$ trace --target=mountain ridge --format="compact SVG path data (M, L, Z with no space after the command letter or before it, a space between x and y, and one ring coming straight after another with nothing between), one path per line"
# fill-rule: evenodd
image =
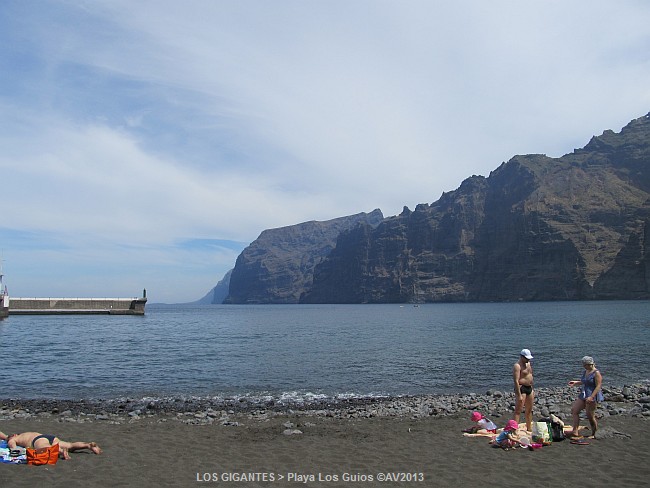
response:
M311 285L313 268L332 251L341 232L362 222L370 226L376 225L384 218L380 210L376 209L371 212L336 218L326 221L311 221L275 229L267 229L239 255L230 278L229 294L222 303L297 303L300 297Z
M232 275L230 293L225 303L411 303L472 301L619 299L650 298L650 271L648 260L650 225L650 114L630 121L619 133L609 130L593 137L584 147L555 159L542 154L516 155L486 176L472 176L431 204L418 204L413 211L405 207L399 215L383 218L380 211L335 219L324 224L307 223L265 231L239 256Z

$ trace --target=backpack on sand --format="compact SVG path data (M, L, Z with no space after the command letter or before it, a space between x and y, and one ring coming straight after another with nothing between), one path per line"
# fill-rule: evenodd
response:
M564 422L558 417L554 415L551 415L550 418L544 418L540 420L548 423L550 428L552 442L558 442L564 440L566 437L564 433Z

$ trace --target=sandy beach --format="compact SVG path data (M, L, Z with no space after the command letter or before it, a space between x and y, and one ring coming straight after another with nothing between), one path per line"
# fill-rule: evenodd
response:
M0 429L6 433L30 430L56 434L66 440L97 441L103 449L102 455L81 452L72 454L72 460L48 467L0 464L1 486L97 486L102 487L211 486L431 486L470 487L497 484L501 486L602 486L633 487L645 485L650 474L650 423L642 416L611 416L601 421L602 431L612 434L582 447L564 441L532 451L520 448L507 451L490 447L487 438L463 436L461 430L470 425L466 412L443 417L342 418L296 412L289 412L261 417L243 413L229 416L229 422L194 425L185 421L185 416L158 415L122 423L101 421L67 422L55 417L0 420Z

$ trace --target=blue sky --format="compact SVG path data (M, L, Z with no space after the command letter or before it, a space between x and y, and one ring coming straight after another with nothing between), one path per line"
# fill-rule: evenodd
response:
M13 296L138 296L146 287L151 301L171 303L197 300L231 269L239 252L265 229L312 220L324 220L380 208L386 216L435 200L473 174L485 175L515 154L534 153L562 156L607 129L620 130L628 121L650 112L650 3L643 1L531 1L231 0L199 1L63 0L4 0L0 5L0 157L2 212L0 242L6 283Z

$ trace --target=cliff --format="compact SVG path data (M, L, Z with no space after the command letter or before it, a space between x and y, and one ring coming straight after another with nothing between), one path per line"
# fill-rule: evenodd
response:
M329 254L336 244L336 240L341 233L362 223L371 228L383 220L383 215L379 209L369 213L363 213L322 222L312 221L286 227L263 231L259 237L240 254L230 277L229 294L223 303L298 303L301 295L311 288L314 267L318 264Z
M405 207L401 214L381 220L381 212L350 217L324 223L309 223L265 232L239 256L231 280L229 303L407 303L473 301L617 299L650 299L650 269L648 261L650 210L650 114L632 121L618 133L609 130L572 153L555 159L542 155L518 155L492 172L489 177L473 176L432 204L420 204L412 211Z
M208 293L198 300L190 303L191 304L202 305L221 304L227 296L229 291L229 287L230 277L232 273L232 268L224 276Z
M650 119L650 115L632 121L618 134L608 131L590 141L584 148L559 158L536 155L517 156L503 164L486 178L474 176L464 181L456 191L445 194L432 205L420 205L412 212L405 208L401 215L387 219L375 229L357 228L341 236L334 251L315 270L312 288L301 298L304 303L342 302L346 303L539 300L624 299L650 298L650 269L648 265L648 240L650 216Z

